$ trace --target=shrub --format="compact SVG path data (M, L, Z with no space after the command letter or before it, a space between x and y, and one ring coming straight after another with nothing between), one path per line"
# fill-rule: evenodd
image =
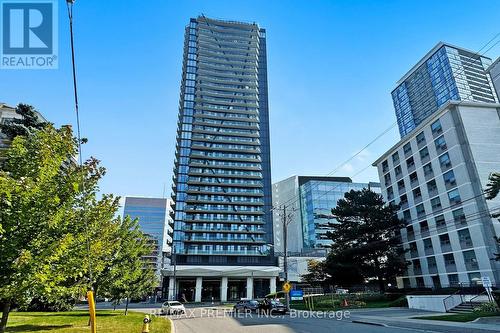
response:
M486 302L488 303L484 303L478 306L473 309L474 312L495 312L499 311L498 307L497 306L494 302Z
M408 307L408 304L406 296L400 296L399 298L393 301L388 305L391 307Z

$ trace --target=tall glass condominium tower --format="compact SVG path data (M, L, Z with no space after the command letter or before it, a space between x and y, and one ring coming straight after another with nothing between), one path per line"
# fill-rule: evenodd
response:
M273 242L271 204L271 188L267 83L266 42L265 30L255 24L216 20L201 16L191 20L185 31L184 56L173 185L173 198L175 202L174 231L174 241L177 265L194 265L247 266L274 265L270 244ZM228 295L221 292L220 298L224 299ZM217 291L211 297L219 298ZM253 276L259 275L248 272Z
M394 105L401 138L404 137L447 102L451 100L460 101L471 101L493 103L498 102L498 98L495 92L490 75L485 71L491 64L492 60L471 51L444 43L439 43L397 83L397 87L393 90L392 95Z

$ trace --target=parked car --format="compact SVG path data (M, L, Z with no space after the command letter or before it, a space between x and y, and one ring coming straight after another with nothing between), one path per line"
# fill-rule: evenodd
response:
M287 310L286 306L278 300L276 299L264 299L259 305L259 312L264 313L272 313L270 314L276 313L280 313L284 314L288 311Z
M167 301L162 304L161 311L162 314L168 314L166 315L175 314L183 314L185 313L185 309L184 305L177 301Z
M259 302L255 300L243 300L241 301L240 301L233 306L233 310L236 312L238 312L242 310L246 312L257 312L257 311L259 308Z
M287 309L285 305L278 300L270 300L269 302L271 306L270 309L272 314L273 313L283 313L283 314L287 312Z

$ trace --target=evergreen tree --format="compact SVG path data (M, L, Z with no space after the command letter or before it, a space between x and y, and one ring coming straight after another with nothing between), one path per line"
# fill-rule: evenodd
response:
M394 282L396 275L403 273L409 263L405 261L403 256L404 252L399 234L401 228L405 227L405 223L396 216L398 207L384 202L382 196L367 189L359 191L352 190L344 195L343 199L339 200L332 213L338 222L328 224L331 229L326 235L334 242L331 246L331 252L327 261L327 268L334 279L340 274L347 273L355 280L359 280L359 275L366 279L377 279L381 290L383 291L387 282Z

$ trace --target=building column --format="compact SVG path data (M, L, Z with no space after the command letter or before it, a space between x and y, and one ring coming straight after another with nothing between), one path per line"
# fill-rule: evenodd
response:
M253 297L253 277L247 277L246 295L247 300L248 299L252 299Z
M175 281L173 276L169 278L168 291L168 300L175 300L176 296L174 294L174 287Z
M195 297L195 302L201 302L202 296L202 277L197 277L196 280Z
M221 293L220 297L220 301L223 302L227 302L228 286L228 277L222 277L221 280L220 293Z
M272 277L271 279L270 277L270 293L275 293L276 291L276 277Z

